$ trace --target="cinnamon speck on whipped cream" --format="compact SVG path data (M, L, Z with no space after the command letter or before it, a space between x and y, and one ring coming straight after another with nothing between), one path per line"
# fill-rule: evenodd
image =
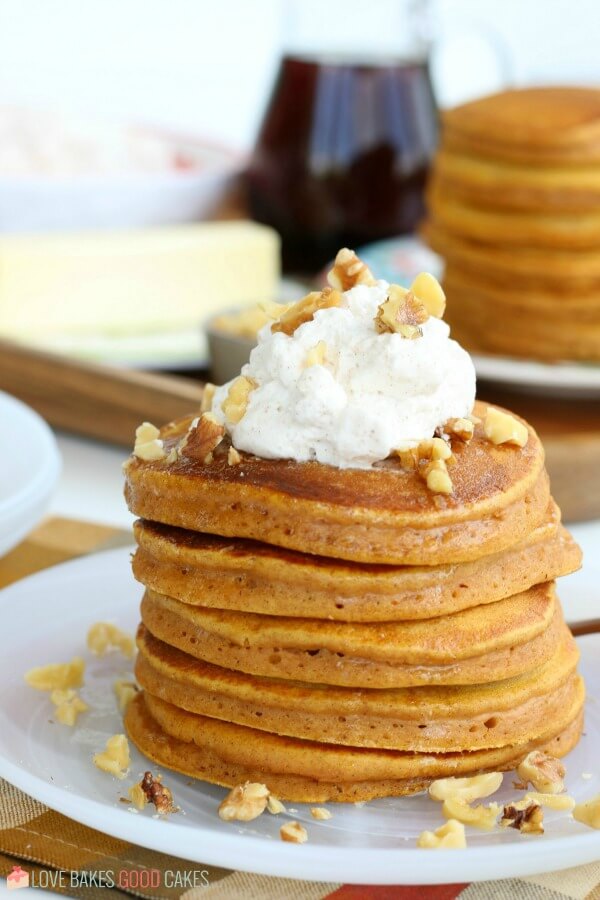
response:
M450 336L449 326L441 319L431 315L420 326L420 336L411 340L398 333L379 331L375 321L380 305L386 301L390 287L384 280L367 284L358 284L341 294L339 305L317 310L310 321L304 322L291 334L271 330L270 323L262 328L248 364L243 367L242 374L254 384L243 416L236 424L227 420L222 408L232 382L216 389L212 407L215 417L228 427L235 448L268 459L314 460L337 467L366 469L389 456L392 451L417 445L450 419L469 416L475 400L475 370L469 354Z

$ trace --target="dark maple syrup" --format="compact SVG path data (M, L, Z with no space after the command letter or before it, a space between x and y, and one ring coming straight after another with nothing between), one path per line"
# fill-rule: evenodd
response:
M437 142L437 113L427 62L390 60L373 62L330 57L318 57L284 56L259 134L248 172L249 198L253 217L276 228L283 238L283 264L287 271L314 272L331 259L341 246L355 247L376 239L413 231L424 213L423 196L428 167Z

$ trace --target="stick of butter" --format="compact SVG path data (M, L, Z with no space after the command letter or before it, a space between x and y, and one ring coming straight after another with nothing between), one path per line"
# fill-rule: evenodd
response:
M0 236L0 335L21 341L44 342L58 336L128 335L182 330L200 325L209 315L226 307L276 299L280 272L278 235L271 229L251 222L233 221L154 228L128 232L105 232L59 235Z

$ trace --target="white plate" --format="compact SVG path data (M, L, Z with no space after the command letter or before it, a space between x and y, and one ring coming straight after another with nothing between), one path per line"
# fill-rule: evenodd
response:
M158 770L134 750L131 777L122 783L95 769L90 758L122 726L110 686L113 678L128 669L123 657L90 658L84 650L87 627L97 619L112 620L122 627L133 630L138 618L139 587L131 580L128 549L90 556L44 571L7 588L0 596L0 613L10 625L10 638L4 642L0 663L0 775L34 797L70 817L119 838L190 860L283 877L365 884L449 883L523 875L569 867L600 859L600 834L575 822L567 813L545 812L546 835L528 838L511 829L486 833L468 829L469 849L443 853L428 853L415 847L415 838L423 828L435 828L442 823L441 809L426 796L376 801L362 806L329 804L334 816L327 822L313 820L306 804L290 804L287 817L264 815L250 823L224 824L216 814L224 790L168 772L162 773L186 815L175 814L167 821L154 819L148 810L134 816L118 798L146 767ZM92 707L74 730L52 723L49 698L25 686L22 674L30 666L68 659L79 653L89 658L83 695ZM569 792L579 801L600 792L600 708L596 700L600 679L600 638L582 639L583 664L590 694L585 735L567 760ZM280 842L277 831L285 818L301 820L308 829L309 841L301 846ZM500 797L504 800L514 799L510 773ZM583 780L582 773L592 773L592 779Z
M551 364L522 359L479 354L473 354L473 360L478 378L524 392L552 396L565 396L585 398L600 397L600 365L565 362ZM379 278L402 284L409 284L420 271L427 270L441 279L443 275L443 260L416 237L400 237L374 243L359 249L358 254Z
M0 391L0 428L5 448L0 454L0 557L19 542L41 519L49 502L59 477L61 462L55 438L49 427L39 415L23 403L10 395Z

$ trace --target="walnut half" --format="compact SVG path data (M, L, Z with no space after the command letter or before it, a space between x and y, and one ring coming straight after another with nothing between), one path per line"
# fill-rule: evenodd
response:
M566 772L565 767L560 760L541 751L531 751L517 768L517 773L525 785L531 783L536 791L552 794L561 793L564 789L564 777Z
M218 813L219 817L225 821L237 820L242 821L250 821L261 815L267 806L269 791L265 784L247 782L243 785L238 785L232 789L219 806Z
M225 428L211 412L206 412L192 422L178 449L179 454L192 459L197 459L208 465L212 460L212 453L222 440L225 433Z
M429 315L423 303L410 291L397 285L392 284L389 288L388 295L385 301L379 306L374 320L376 329L380 333L396 333L407 339L414 339L422 336L421 325L427 321Z
M339 291L346 291L359 284L374 285L376 282L368 267L361 261L354 251L347 248L343 248L337 253L333 268L328 274L327 279L330 286Z

